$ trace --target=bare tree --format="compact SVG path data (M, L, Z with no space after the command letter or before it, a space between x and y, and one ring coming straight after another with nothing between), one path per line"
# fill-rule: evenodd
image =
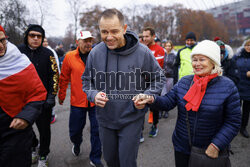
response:
M70 24L69 25L67 28L65 36L63 39L64 49L68 50L70 45L71 44L75 44L75 41L73 35L74 37L73 32L73 26L74 25Z
M42 0L36 0L36 2L37 2L40 13L40 25L43 26L45 19L46 15L44 14L48 12L46 12L49 6L45 5L45 2Z
M185 39L185 35L190 31L192 31L195 33L198 40L208 39L212 39L216 36L221 36L227 42L229 38L228 34L227 29L225 29L226 26L219 22L215 20L213 16L203 11L196 11L188 9L182 8L177 14L177 31L180 35L180 37L177 42L182 43L184 43Z
M86 0L67 0L67 1L70 6L72 13L72 14L74 18L74 39L76 39L76 35L78 28L78 23L80 18L79 17L80 11L82 4L86 3Z
M96 38L95 37L96 41L97 42L101 40L99 31L98 22L98 21L100 14L106 9L98 5L97 5L92 8L88 9L86 9L86 12L81 13L81 17L80 22L81 27L85 29L85 30L89 30Z
M0 13L0 23L5 29L10 39L10 41L16 44L18 44L22 43L23 39L23 33L26 27L27 27L27 23L26 14L27 16L29 12L27 9L20 0L1 0Z
M136 5L130 8L127 7L127 8L122 9L122 12L126 14L125 17L125 21L128 25L128 28L134 31L139 34L142 30L144 26L145 20L144 16L150 13L151 13L151 11L154 6L153 6L149 4L146 4L142 5Z
M35 23L40 25L43 26L46 21L46 17L47 19L48 15L50 15L49 11L52 5L52 1L42 0L22 0L22 1L27 8L29 9L30 15L27 15L27 19L29 23Z

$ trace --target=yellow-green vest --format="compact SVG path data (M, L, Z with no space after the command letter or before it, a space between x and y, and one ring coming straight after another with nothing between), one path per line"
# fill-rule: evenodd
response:
M192 49L188 48L186 48L182 50L181 51L179 55L180 55L180 62L179 77L178 79L180 80L183 77L187 75L189 75L193 74L193 69L191 63L191 58L190 56Z

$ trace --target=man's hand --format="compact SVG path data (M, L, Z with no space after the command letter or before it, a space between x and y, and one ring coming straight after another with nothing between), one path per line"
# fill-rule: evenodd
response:
M64 105L63 104L64 101L58 98L58 101L60 105Z
M95 102L96 106L102 107L102 109L105 105L108 100L109 102L109 100L104 92L100 92L96 94L95 98Z
M134 96L132 100L134 101L134 104L137 109L142 109L146 107L144 106L148 103L149 104L153 103L154 99L155 98L151 95L143 94L139 94L135 96L135 98Z
M29 125L27 121L20 118L14 118L9 127L11 128L18 129L24 129Z
M250 78L250 71L247 71L247 77Z
M218 158L219 150L217 150L217 149L213 144L212 146L212 142L208 147L205 152L207 156L209 156L211 158Z

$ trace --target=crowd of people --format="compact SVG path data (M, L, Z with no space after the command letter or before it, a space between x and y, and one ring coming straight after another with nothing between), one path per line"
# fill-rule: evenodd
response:
M51 123L55 122L55 107L57 94L59 104L63 105L68 87L70 82L70 100L69 137L72 144L72 156L79 156L81 152L81 144L83 140L83 130L86 124L87 114L90 122L90 137L91 148L89 156L91 166L98 167L103 167L102 155L108 167L136 167L138 150L144 140L143 133L146 112L150 112L146 122L152 124L148 137L155 138L159 131L159 119L168 118L170 110L176 107L178 112L176 125L173 134L173 142L176 167L218 166L223 167L231 167L229 156L231 142L239 131L244 138L249 138L249 134L246 129L249 120L250 102L250 39L244 41L243 45L236 52L219 37L198 41L194 32L187 32L185 39L186 46L176 51L173 41L164 39L162 43L153 27L144 27L141 33L137 34L127 28L123 15L118 9L108 9L101 13L98 22L102 41L94 45L94 37L90 31L82 30L78 31L76 42L66 54L63 48L63 44L59 43L55 50L50 47L42 26L35 24L30 24L24 34L24 41L22 45L16 46L10 42L4 28L0 25L0 167L29 167L33 164L38 163L38 167L49 167L48 159L50 151L51 135ZM38 127L39 140L32 127L33 123ZM200 152L204 157L200 159Z

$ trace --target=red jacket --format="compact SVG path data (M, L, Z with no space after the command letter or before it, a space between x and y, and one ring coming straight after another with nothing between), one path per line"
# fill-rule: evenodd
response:
M85 65L80 56L79 55L79 50L78 52L79 47L75 50L71 51L66 54L63 63L59 80L59 94L58 96L60 100L64 100L66 95L66 91L68 86L68 83L71 82L71 104L72 106L81 107L88 107L88 104L87 95L83 92L82 87L82 82L81 77L83 73L85 70ZM90 106L93 107L95 103L90 103Z
M151 50L155 57L161 67L162 68L163 68L164 62L164 57L165 53L163 48L155 43L154 45L150 45L149 49Z

